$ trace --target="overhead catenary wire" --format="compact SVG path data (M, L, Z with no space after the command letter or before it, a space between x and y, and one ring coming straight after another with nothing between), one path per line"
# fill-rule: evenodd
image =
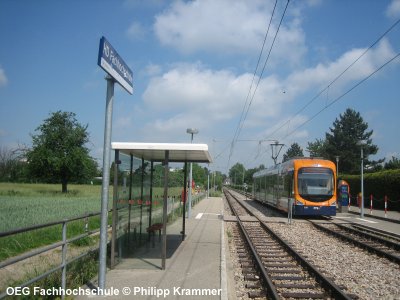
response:
M287 0L286 6L282 15L276 32L272 42L267 56L264 62L264 64L256 85L254 91L248 104L246 110L246 105L249 97L246 98L245 105L242 111L241 117L239 121L238 126L236 129L234 137L231 143L230 152L228 160L227 169L229 169L230 161L233 154L234 148L237 140L243 127L249 111L251 105L253 101L260 82L268 61L276 40L277 36L287 10L290 0ZM251 92L252 87L260 59L259 59L253 78L249 91L248 96ZM268 35L269 30L273 17L275 9L276 3L275 4L273 13L271 16L270 22L268 28L267 33ZM263 50L265 42L267 36L266 35L264 41L262 50ZM260 55L261 58L262 51ZM244 110L245 112L243 116Z
M323 89L319 92L308 102L299 110L291 117L271 133L268 136L268 138L272 138L275 133L276 133L285 126L290 123L291 119L297 116L302 112L313 102L326 91L329 91L330 87L341 77L350 69L371 49L375 46L391 31L400 23L400 19L398 19L384 32L366 49L350 64L338 75ZM346 92L340 96L330 103L325 105L322 109L315 114L309 119L298 126L293 130L287 133L282 139L284 139L288 137L313 119L322 112L345 96L347 94L368 79L385 66L392 61L397 58L397 55L385 63L379 68L377 69L368 76L359 82ZM258 159L260 152L258 152L254 160ZM269 152L267 149L263 154Z
M277 3L278 0L275 0L274 8L273 9L269 23L263 42L262 47L260 51L257 63L253 75L249 90L246 97L245 103L243 107L237 128L236 128L233 140L237 138L239 134L239 130L240 126L244 120L244 117L246 109L249 99L253 85L255 77L257 73L258 69L264 49L267 38L269 33L270 27L271 26Z
M303 126L310 122L314 119L321 113L340 100L374 75L389 64L396 59L400 57L400 52L399 52L390 59L383 64L368 75L354 85L345 92L333 100L333 101L326 105L316 113L310 118L299 125L294 129L290 132L285 135L282 139L285 139L290 136ZM263 152L263 154L268 152L268 150L267 150ZM257 156L255 159L259 158Z
M388 60L379 67L372 72L354 85L342 94L333 100L333 101L326 105L316 113L310 118L299 125L294 129L290 132L285 135L282 139L285 139L290 136L303 126L310 122L315 118L321 113L337 102L343 98L348 94L358 87L370 78L389 64L396 59L400 57L400 52L399 52L390 59ZM269 151L264 151L265 154Z
M290 122L290 120L297 116L302 112L312 103L322 95L325 91L329 91L329 88L340 78L359 61L362 57L380 41L394 28L400 23L400 19L399 19L395 22L382 34L362 53L350 64L338 75L323 89L319 92L309 101L301 108L290 118L286 121L269 135L269 139L270 138L276 133Z
M375 74L385 67L400 56L400 52L394 56L368 75L358 82L345 92L339 96L316 113L309 119L302 123L293 130L290 132L285 136L282 138L284 139L288 137L298 130L300 128L311 121L321 113L332 105L340 100L348 94L366 81L370 78Z

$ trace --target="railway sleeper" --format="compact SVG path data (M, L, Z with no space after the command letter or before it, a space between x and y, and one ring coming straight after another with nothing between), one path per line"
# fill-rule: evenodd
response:
M244 280L249 281L256 281L260 280L260 277L253 272L253 274L248 274L244 275Z
M241 268L253 268L254 270L255 264L254 266L254 262L252 262L248 261L250 262L245 262L241 263Z
M253 282L249 282L245 284L245 287L249 289L254 289L261 288L261 283L258 281L251 281Z
M286 269L268 269L269 272L273 274L279 274L277 273L283 274L281 273L286 274L299 274L303 273L303 271L298 269L288 269L284 268Z
M269 240L265 240L262 242L265 246L272 247L277 246L275 247L280 247L280 244L274 240L268 239Z
M260 247L258 248L262 249L266 251L278 251L283 249L282 246L278 245L260 245L256 247Z
M271 245L273 244L266 245L265 243L261 242L253 242L253 245L257 247L259 247L264 249L273 250L278 250L283 248L278 244Z
M242 266L246 266L246 264L253 265L254 267L254 262L250 257L248 258L239 259L240 263Z
M249 258L250 257L249 253L238 253L238 255L239 259L244 258Z
M327 297L328 296L324 293L318 292L315 293L311 292L284 292L280 294L282 295L281 296L285 298L305 299L326 299Z
M294 281L299 280L297 281L304 280L305 280L304 276L298 275L283 276L281 275L272 275L270 276L272 280L285 280Z
M291 256L286 253L276 254L260 253L259 252L260 257L268 259L273 260L277 258L290 258Z
M277 283L274 285L278 288L283 288L300 289L315 289L316 286L310 283Z
M248 292L248 297L253 299L254 298L265 298L266 296L266 292L263 290L253 290Z
M257 248L258 253L268 255L273 255L285 253L287 253L282 250L276 250L270 251L263 249L261 251L258 249Z
M282 263L278 263L272 262L274 263L265 263L264 265L267 269L272 268L292 268L298 266L295 264Z
M272 253L281 252L283 251L282 248L272 248L262 247L258 247L260 251L261 252L265 252Z
M291 263L296 265L296 264L293 260L293 258L289 257L281 257L278 259L275 258L277 257L262 257L262 261L264 264L273 263Z
M253 269L255 268L244 268L246 269L242 269L242 274L244 275L248 275L257 274L255 270Z

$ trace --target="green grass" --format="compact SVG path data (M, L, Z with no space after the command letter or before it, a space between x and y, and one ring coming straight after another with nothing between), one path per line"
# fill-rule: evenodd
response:
M0 183L0 232L8 231L14 229L47 223L80 216L89 213L95 213L100 212L101 206L101 186L91 185L69 185L69 194L61 194L61 185L51 184L30 184ZM0 238L0 261L32 249L50 244L61 240L62 234L62 224L49 227L7 237ZM84 233L85 225L84 220L80 220L68 223L67 230L67 237L69 238ZM157 204L153 206L153 210L162 205L163 188L154 188L154 199ZM100 216L89 217L89 230L99 229L100 225ZM169 196L180 196L181 188L169 188ZM110 191L108 208L112 209L112 195L113 189L111 186ZM87 240L82 240L74 243L76 245L91 243ZM111 214L109 214L109 224L111 224ZM135 190L137 196L139 191Z
M43 184L24 184L0 183L0 232L77 217L89 213L96 213L100 211L101 205L101 186L95 185L69 185L69 194L61 194L61 185ZM33 249L61 241L62 237L62 224L5 237L0 238L0 261L7 259ZM67 267L68 287L77 287L82 285L97 273L97 253L88 256ZM67 239L85 233L85 220L76 220L67 224ZM45 287L59 286L60 272L56 273L34 284ZM74 242L68 247L95 246L98 242L98 236L85 238ZM163 197L163 188L154 188L153 207L154 211L161 209ZM100 216L88 217L88 229L91 231L100 228ZM178 187L168 189L168 196L174 196L179 200L182 188ZM110 188L108 209L112 209L113 188ZM127 199L127 194L122 187L118 199ZM35 275L26 273L26 278L21 278L15 284L25 281ZM135 188L132 198L137 199L141 189ZM139 211L140 207L135 205L132 210L134 214ZM154 215L152 223L161 221L158 216ZM108 214L108 220L111 225L112 214ZM143 208L144 215L147 215L146 208ZM35 266L32 266L33 272L35 272Z
M101 186L83 185L69 185L69 193L62 195L60 185L44 184L30 184L0 183L0 232L8 231L14 229L47 223L80 216L89 213L96 213L100 211L101 205ZM50 227L40 229L7 237L0 238L0 261L32 249L53 243L61 240L62 236L62 225L55 225ZM67 237L70 238L85 232L85 224L84 220L78 220L67 224ZM99 216L89 218L88 222L90 231L99 228L100 220ZM112 197L112 188L110 188L109 205L111 209ZM83 240L75 242L76 245L89 243Z
M44 184L24 184L0 183L0 232L7 231L12 229L36 225L51 222L82 215L92 212L99 212L101 205L101 186L81 185L69 185L69 194L62 194L60 185ZM112 197L112 188L110 188L109 206L111 209Z

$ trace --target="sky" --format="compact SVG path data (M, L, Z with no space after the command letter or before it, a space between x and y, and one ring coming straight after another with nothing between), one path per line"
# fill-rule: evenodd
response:
M130 0L68 0L0 0L0 147L14 149L22 145L30 146L35 129L52 113L61 110L75 113L78 121L88 127L91 154L101 166L104 137L106 90L105 71L97 65L100 38L105 36L133 72L134 93L130 95L119 85L115 87L112 129L112 142L153 142L190 143L186 128L197 128L200 132L194 136L194 143L207 143L214 161L209 168L226 173L238 161L248 168L272 165L270 144L276 141L285 145L278 160L294 141L306 150L307 143L323 138L335 120L348 108L358 111L373 131L373 143L380 147L376 158L400 156L400 117L400 57L400 27L400 0L290 0L278 0L271 23L275 0L196 0L192 1Z

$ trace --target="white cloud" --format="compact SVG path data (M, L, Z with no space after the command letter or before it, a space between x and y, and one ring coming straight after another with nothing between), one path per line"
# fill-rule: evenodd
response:
M263 132L263 137L270 139L276 139L286 144L291 143L294 141L308 136L308 132L305 130L301 130L297 131L292 134L293 131L304 123L309 119L307 116L302 115L298 115L293 117L292 116L288 117L281 116L280 121L267 128ZM286 138L283 141L282 138Z
M386 15L391 18L398 18L400 15L400 0L392 0L392 1L388 7L386 11Z
M198 142L205 142L202 138L206 136L230 138L234 132L246 98L248 94L253 74L247 73L238 74L228 69L214 70L200 63L186 64L182 63L168 66L161 66L149 64L146 71L151 78L147 87L142 96L144 103L143 111L154 116L148 123L143 122L139 130L142 136L155 141L187 141L185 129L191 127L199 128L200 133L196 138ZM261 80L254 98L241 135L255 139L275 138L288 145L292 143L309 139L309 130L306 126L298 128L320 109L321 103L315 103L299 115L290 117L290 110L293 101L304 101L304 103L296 103L296 107L300 107L310 99L305 99L305 95L315 94L329 83L342 72L367 49L350 49L334 60L305 69L297 69L284 78L274 75L266 76ZM352 84L364 78L393 56L394 52L387 39L383 39L380 43L370 50L329 89L329 101L322 104L325 105L339 95ZM247 150L235 150L233 161L244 151L243 156L249 155ZM256 156L257 149L250 149L252 157ZM185 3L177 2L180 6L187 7ZM283 127L273 132L284 123ZM288 120L287 123L281 121L283 119ZM255 83L260 79L256 76ZM301 144L304 149L306 144ZM266 154L259 157L265 158Z
M199 123L206 127L210 127L217 122L221 122L229 120L238 116L242 110L244 102L248 94L251 81L253 75L248 73L237 75L227 70L215 71L204 68L199 64L190 65L182 64L159 76L152 79L143 95L144 102L154 111L171 113L174 112L181 113L192 122L197 119ZM280 92L281 88L277 79L273 77L269 77L265 79L262 79L253 100L249 116L252 116L252 120L245 125L250 126L254 126L258 125L268 117L275 116L279 113L284 103L283 94ZM199 115L207 115L207 122L203 116L198 118ZM166 128L161 125L160 128Z
M144 26L137 22L133 22L127 30L127 36L132 39L141 39L145 36L146 32L146 30Z
M181 136L185 128L192 127L200 128L204 132L219 132L223 129L233 135L247 96L253 75L249 73L236 74L228 70L212 70L199 63L194 64L176 64L163 73L151 79L143 95L144 105L144 110L150 111L154 118L152 122L144 125L143 131L161 139L167 139L172 136ZM309 118L304 115L311 116L321 108L320 104L315 103L301 114L290 119L281 129L269 137L274 130L273 125L278 126L277 121L288 117L287 107L295 100L300 99L308 93L315 94L329 83L352 63L366 49L352 49L344 54L334 61L324 64L319 64L312 68L296 71L283 79L272 75L261 79L245 122L242 134L260 134L264 137L281 139L289 134L288 139L303 139L308 136L308 131L303 128L292 132ZM351 84L364 78L386 61L393 56L393 50L387 40L383 40L366 54L329 89L330 101ZM258 80L256 76L249 98L253 95L254 87ZM309 100L305 99L304 104Z
M148 76L154 76L158 75L162 72L162 68L161 66L156 64L150 63L145 67L144 74L146 74Z
M366 49L352 49L344 54L335 61L324 64L321 63L314 67L292 73L287 79L285 84L291 92L298 93L308 89L325 87L331 82L358 58ZM394 56L394 52L391 46L387 40L383 39L376 47L370 50L348 70L330 87L330 92L335 91L333 90L340 91L347 84L356 80L360 80L364 78L374 71L385 62Z
M7 77L5 73L5 70L4 69L0 67L0 87L5 86L7 85L8 81Z
M156 17L154 28L155 33L162 44L176 49L184 53L190 53L202 51L227 55L235 53L254 54L259 52L265 35L273 7L273 2L257 0L250 1L228 0L196 0L189 2L176 1L165 11ZM276 48L273 52L273 56L283 59L287 62L297 62L306 50L304 43L304 34L297 21L290 22L288 16L280 30L276 44ZM271 42L276 30L282 12L278 12L271 27L269 36Z

